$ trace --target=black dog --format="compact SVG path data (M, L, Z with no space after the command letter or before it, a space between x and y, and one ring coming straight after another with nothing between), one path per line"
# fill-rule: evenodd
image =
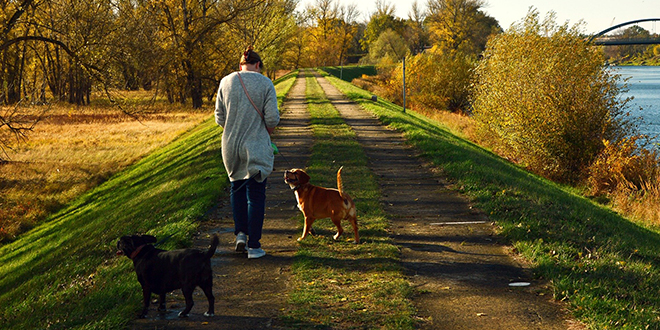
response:
M209 249L205 252L197 249L183 249L168 251L155 248L152 244L157 241L154 236L146 235L122 236L117 243L118 255L125 255L133 260L134 268L143 291L144 307L140 317L144 318L148 312L152 292L159 295L159 311L165 311L165 294L176 289L182 289L186 304L185 309L179 313L179 317L186 317L190 311L193 305L192 293L197 285L203 290L208 300L209 307L204 316L214 316L214 299L212 291L212 284L213 280L210 259L214 254L219 242L218 236L214 235Z

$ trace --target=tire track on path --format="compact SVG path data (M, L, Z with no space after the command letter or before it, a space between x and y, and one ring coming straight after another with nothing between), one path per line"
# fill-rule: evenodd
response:
M384 127L374 116L346 98L324 78L316 74L317 79L328 97L354 132L370 160L369 166L378 178L382 191L382 203L385 210L391 217L393 237L402 252L402 264L409 279L419 292L412 300L424 321L421 328L426 329L582 329L580 324L572 320L560 304L551 300L543 283L533 280L528 271L507 252L507 248L494 233L494 228L485 215L471 207L469 202L458 193L448 188L447 184L419 159L415 150L407 144L402 134ZM510 282L531 282L531 286L522 288L509 287Z

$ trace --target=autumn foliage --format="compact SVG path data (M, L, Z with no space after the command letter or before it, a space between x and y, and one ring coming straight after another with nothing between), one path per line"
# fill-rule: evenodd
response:
M531 12L524 21L492 39L477 69L477 81L473 105L474 117L484 128L498 136L508 152L508 157L518 161L536 173L558 181L576 183L587 177L589 167L605 148L604 140L616 143L624 137L634 133L625 113L627 100L620 98L621 88L618 84L618 77L605 67L602 52L583 41L577 27L557 26L551 14L541 23L536 12Z
M430 51L406 58L406 84L407 104L412 108L424 112L434 109L446 109L454 112L465 110L469 107L470 86L473 78L473 71L476 61L470 56L459 53L454 55L445 53L435 48ZM385 85L388 98L397 102L402 103L402 96L401 89L403 85L403 64L399 62L391 72L390 76Z

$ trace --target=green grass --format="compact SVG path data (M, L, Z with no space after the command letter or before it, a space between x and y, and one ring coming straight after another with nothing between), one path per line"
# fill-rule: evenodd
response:
M278 106L280 110L288 92L294 83L298 74L298 70L294 70L281 77L277 78L274 82L277 96L278 100Z
M340 67L336 66L330 67L324 67L323 70L328 73L347 82L351 82L353 79L362 77L363 74L370 76L378 74L374 65L365 65L363 66L348 66Z
M309 237L302 241L294 261L292 287L289 299L290 306L287 310L284 318L288 325L297 328L313 328L372 329L377 328L400 329L410 329L414 327L414 309L408 299L413 290L403 276L399 261L399 252L387 234L388 221L379 203L379 189L374 177L367 167L367 159L353 132L326 98L315 78L307 77L307 98L315 141L307 170L312 178L312 184L328 187L336 187L336 172L340 166L344 166L342 177L345 189L356 202L362 244L352 245L353 234L347 221L342 224L346 230L344 236L336 242L332 239L336 229L329 219L318 220L313 224L319 237ZM302 227L302 214L299 218Z
M169 145L145 158L74 201L59 212L49 217L46 223L22 235L15 241L0 248L0 329L121 329L135 318L141 307L141 291L128 258L115 256L116 242L123 234L146 233L162 238L173 235L162 247L169 249L189 246L199 223L219 198L226 198L222 190L228 183L220 152L221 130L211 117L201 125L186 133ZM284 96L294 80L290 77L282 80L289 87L276 86Z
M660 329L660 234L649 229L641 227L613 212L575 193L569 188L563 187L529 173L486 150L454 135L445 127L411 111L403 113L400 107L381 99L376 103L371 101L369 93L333 77L327 77L330 81L352 99L379 117L382 122L404 133L407 139L414 145L458 187L459 191L466 195L498 225L502 236L509 240L518 252L533 263L535 272L538 277L551 283L555 299L565 301L574 315L594 329Z

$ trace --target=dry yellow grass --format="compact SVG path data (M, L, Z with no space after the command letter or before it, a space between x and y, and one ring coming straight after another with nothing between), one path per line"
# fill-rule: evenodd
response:
M165 145L184 132L213 115L210 107L202 111L192 111L182 107L159 103L148 107L142 105L138 121L115 107L101 105L84 107L58 105L50 107L45 118L28 135L28 139L8 152L12 161L0 165L0 242L10 239L34 226L77 196L104 181L117 172L154 150ZM33 108L21 110L38 112L42 109ZM135 93L138 98L143 95Z
M634 219L634 220L653 227L660 227L660 182L645 182L640 189L632 184L625 185L621 185L622 187L616 189L610 196L613 205L616 210Z

